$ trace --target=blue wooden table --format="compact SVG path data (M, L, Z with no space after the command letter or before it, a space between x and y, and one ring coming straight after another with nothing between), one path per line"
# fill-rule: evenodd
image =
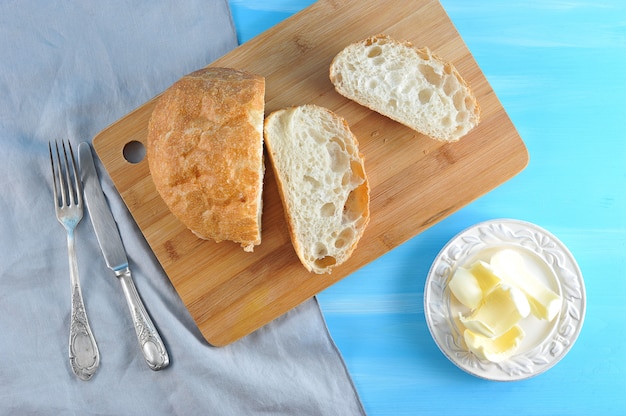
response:
M364 405L369 415L504 415L621 415L626 414L626 360L622 351L626 344L626 55L626 3L620 0L590 1L535 0L526 2L441 0L444 7L467 44L525 142L530 154L530 165L516 177L320 294L318 298L332 335L345 360ZM470 225L493 218L512 218L532 222L556 235L572 251L584 275L587 297L587 312L582 332L570 352L555 367L537 377L515 382L491 382L471 376L458 369L440 352L429 333L424 316L423 299L425 279L431 262L449 239ZM310 0L230 0L231 7L240 42L244 42L314 2Z

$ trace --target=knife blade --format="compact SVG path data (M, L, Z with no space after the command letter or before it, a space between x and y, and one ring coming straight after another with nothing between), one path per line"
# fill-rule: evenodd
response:
M94 163L90 145L84 142L79 144L79 161L85 201L97 239L103 254L107 267L111 269L122 285L123 290L131 315L136 333L145 361L151 369L157 371L169 366L169 356L164 344L141 299L134 284L129 266L127 257L119 231L101 187Z

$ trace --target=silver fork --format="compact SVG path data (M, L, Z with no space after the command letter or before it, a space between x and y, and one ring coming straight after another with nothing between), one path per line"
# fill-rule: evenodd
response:
M82 188L73 151L68 141L66 149L65 141L61 143L63 151L61 155L58 143L55 140L54 147L49 142L50 159L52 168L55 208L57 218L67 231L67 237L71 290L71 309L69 347L69 357L72 370L81 380L88 380L92 377L99 365L100 359L98 348L87 318L81 291L76 257L74 233L75 228L83 216L83 205Z

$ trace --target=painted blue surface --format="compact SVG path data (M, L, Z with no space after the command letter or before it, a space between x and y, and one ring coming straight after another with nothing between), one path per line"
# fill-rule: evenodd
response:
M345 360L366 409L369 415L511 415L626 415L626 281L626 3L619 0L596 1L556 0L523 2L442 0L442 3L528 146L530 165L516 177L362 269L321 293L318 297L332 335ZM587 311L583 330L569 354L552 369L529 380L508 383L490 382L466 374L449 362L437 348L428 331L423 311L423 290L428 267L444 244L461 230L482 220L505 217L533 222L560 238L575 256L586 281ZM231 7L241 43L305 7L314 1L264 1L261 11L255 0L231 0Z

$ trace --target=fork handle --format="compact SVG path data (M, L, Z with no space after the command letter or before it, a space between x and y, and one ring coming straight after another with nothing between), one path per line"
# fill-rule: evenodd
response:
M140 298L132 279L130 269L127 267L115 273L122 284L123 289L133 322L139 344L145 360L149 367L155 371L161 370L169 365L169 356L164 344L157 330L145 308Z
M81 293L80 286L76 285L72 287L72 303L69 344L69 357L72 370L81 380L89 380L94 374L98 368L100 359L98 349L86 315Z
M69 354L70 364L73 372L82 380L89 380L94 374L99 366L100 358L99 351L87 318L78 276L78 267L76 259L73 233L68 233L68 247L70 268L71 296L71 314L70 321Z

